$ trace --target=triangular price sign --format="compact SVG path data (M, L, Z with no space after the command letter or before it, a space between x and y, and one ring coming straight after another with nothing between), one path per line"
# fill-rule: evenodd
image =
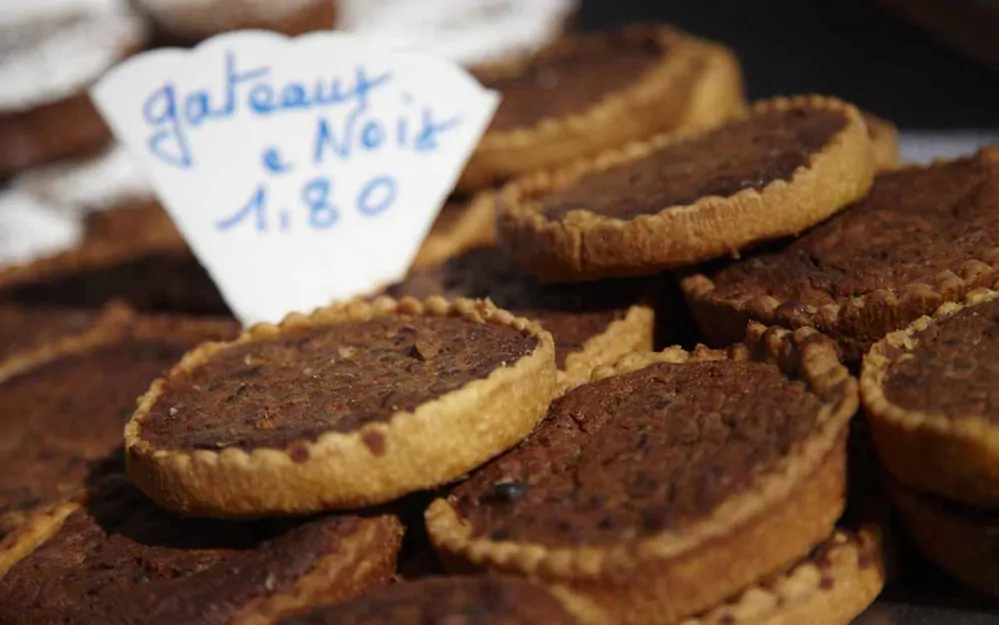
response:
M292 39L264 31L244 31L217 36L192 50L157 50L134 57L109 72L90 93L119 140L128 146L148 174L162 202L241 322L276 321L291 311L308 311L331 301L365 293L402 277L493 115L500 97L482 86L462 68L450 62L363 37L323 31Z

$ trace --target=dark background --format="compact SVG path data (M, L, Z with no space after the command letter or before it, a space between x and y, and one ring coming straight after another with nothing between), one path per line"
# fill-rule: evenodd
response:
M578 24L585 29L618 26L638 21L663 20L692 33L729 44L742 60L750 97L812 92L837 95L890 119L904 129L999 129L999 73L994 73L891 14L869 0L583 0Z

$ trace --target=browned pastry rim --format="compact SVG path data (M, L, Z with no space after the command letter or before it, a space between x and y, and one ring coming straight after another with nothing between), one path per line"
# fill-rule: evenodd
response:
M87 335L97 328L107 324L114 325L130 317L134 312L125 302L117 301L111 301L98 310L93 311L94 314L85 327L75 331L71 330L47 340L42 341L10 353L5 357L0 359L0 382L10 375L9 371L17 372L25 361L29 363L37 357L37 351L51 349L53 345L71 337L82 337ZM73 311L80 311L86 309L67 309Z
M47 343L32 351L17 354L0 362L0 382L38 367L57 359L101 348L129 337L143 339L172 339L188 337L198 338L214 334L221 336L232 333L236 326L234 321L226 318L205 316L192 316L168 314L138 314L125 304L113 303L106 306L92 328L80 334L70 335Z
M715 337L736 337L749 319L763 323L788 327L814 327L838 340L843 348L847 362L859 362L870 345L865 341L861 350L848 341L863 341L862 337L872 337L876 340L910 323L921 315L931 312L943 302L958 300L973 289L992 285L991 276L999 265L999 247L983 249L979 257L966 259L958 266L943 268L931 281L920 281L901 284L893 288L879 288L863 294L820 306L804 302L781 300L765 292L736 303L717 296L715 283L705 274L695 273L681 279L681 287L700 327L709 329ZM980 159L999 160L999 148L986 148L979 152ZM896 171L927 168L921 165L908 165ZM934 165L948 163L946 159L938 159Z
M462 210L462 212L448 228L432 228L423 242L412 264L413 269L437 265L463 252L479 246L495 243L495 208L496 192L487 190L475 195Z
M994 555L999 548L999 515L948 502L931 495L923 495L910 491L890 477L884 475L885 487L890 499L899 513L902 526L925 557L965 584L999 598L999 562Z
M404 529L400 521L391 515L366 517L358 531L338 543L338 551L322 555L310 570L302 572L292 584L278 592L250 600L226 625L268 625L291 613L314 606L350 599L368 588L387 582L393 573ZM71 515L87 505L91 492L83 491L67 501L37 508L22 526L4 538L0 544L0 581L19 563L58 535L66 521Z
M724 351L699 347L691 353L676 347L653 354L633 354L594 372L594 380L634 371L659 362L677 363L732 359L774 362L784 374L802 381L822 400L816 429L770 471L757 477L747 489L731 496L700 521L690 526L608 546L550 547L541 544L474 537L472 526L449 499L437 499L425 513L431 539L445 557L481 568L525 576L550 586L579 613L589 614L594 622L658 623L675 621L707 610L752 583L799 560L831 534L844 506L846 430L858 404L857 383L839 362L836 345L812 329L787 330L751 324L745 342Z
M148 253L163 253L181 255L190 253L184 243L171 236L162 237L142 237L133 241L112 241L98 237L86 242L79 247L36 259L28 262L9 266L0 270L0 292L37 281L52 280L81 271L96 270L117 265L131 260Z
M459 190L476 190L506 181L520 174L553 166L657 133L687 125L715 123L745 107L741 69L735 55L724 46L693 38L667 26L634 26L617 32L624 41L640 42L652 38L661 43L666 50L660 61L627 87L607 94L597 103L579 112L559 117L547 117L531 125L504 131L488 131L473 154L458 183ZM516 72L532 60L528 58L516 62L497 64L482 69L479 74L485 78ZM572 39L555 42L554 46L574 45ZM602 35L588 35L590 41L599 42Z
M593 372L597 367L611 364L630 352L652 350L654 335L654 313L651 307L641 304L629 306L624 318L611 321L604 331L587 339L581 349L567 354L563 368L558 371L557 394L561 395L571 389L589 381Z
M698 616L684 620L679 625L795 625L801 623L816 625L842 625L849 622L869 606L881 591L885 582L885 573L882 532L877 525L864 525L857 531L838 529L818 548L822 555L811 554L786 571L747 588L724 603Z
M891 333L872 347L864 360L860 383L862 400L880 458L891 473L906 487L977 505L999 508L999 425L981 415L971 414L952 414L903 408L893 403L885 396L884 387L890 366L919 345L917 334L967 308L999 299L999 292L983 288L970 291L963 303L945 303L931 316L922 316L903 330Z
M898 128L889 121L863 110L863 115L874 150L875 162L877 169L883 171L897 168L900 163L900 158L898 140Z
M569 188L589 176L642 159L658 150L696 138L711 129L680 130L605 152L594 158L582 159L562 168L530 174L503 188L498 221L498 239L526 266L547 279L572 281L619 275L637 275L686 266L734 252L751 244L797 234L825 219L860 197L871 187L874 174L873 154L865 123L856 108L835 98L812 95L773 99L755 103L749 111L733 117L733 123L771 112L801 109L840 112L848 122L822 149L810 156L807 166L799 167L789 180L772 180L761 191L749 187L727 197L705 196L686 206L663 206L658 212L626 220L596 214L582 207L571 211L564 218L552 220L540 210L546 193Z
M205 344L189 353L166 376L155 381L125 428L126 465L131 480L162 507L200 516L235 517L271 515L295 515L326 509L344 509L386 502L410 492L440 485L456 478L520 441L543 416L554 391L556 375L552 337L536 324L499 309L488 302L432 297L423 302L408 297L398 301L380 296L372 301L355 300L322 308L307 316L294 312L277 325L257 324L232 342ZM314 442L302 440L295 445L308 451L306 460L294 459L287 450L267 448L190 451L158 448L143 438L143 426L163 392L166 380L196 369L227 348L279 336L285 332L399 314L427 316L459 316L481 324L507 325L538 341L531 353L456 390L423 403L413 411L397 411L385 422L368 423L350 433L327 431ZM375 451L364 441L374 436L383 442Z

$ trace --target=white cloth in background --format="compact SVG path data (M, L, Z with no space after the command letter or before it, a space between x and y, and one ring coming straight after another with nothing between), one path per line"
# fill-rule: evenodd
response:
M13 180L11 187L37 196L56 205L66 212L83 213L104 208L131 200L146 200L155 198L155 194L148 180L123 145L116 143L96 155L71 161L62 161L25 172Z
M930 131L899 131L899 145L900 157L903 162L928 163L935 159L954 158L973 153L981 147L991 144L999 144L999 129L986 130Z
M565 20L579 7L577 0L339 0L338 28L344 31L385 36L431 54L442 56L467 65L474 65L505 60L511 56L534 52L559 36Z
M40 199L22 191L8 189L0 192L0 268L13 264L27 262L39 256L54 254L71 248L79 244L83 236L83 224L78 215L67 214L58 210Z
M28 0L0 0L0 111L15 111L27 109L75 95L85 89L115 63L125 50L140 47L148 33L145 22L134 12L126 0L45 0L34 3Z

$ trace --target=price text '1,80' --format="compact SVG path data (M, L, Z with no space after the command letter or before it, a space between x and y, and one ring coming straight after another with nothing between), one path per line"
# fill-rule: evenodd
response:
M387 175L374 177L362 187L355 198L347 198L346 204L335 196L333 179L326 177L312 178L302 186L298 199L292 206L273 206L269 200L267 183L260 183L245 204L234 214L216 222L215 227L222 231L232 230L245 223L259 232L277 231L283 233L297 227L305 227L315 230L325 230L336 226L345 210L353 210L365 217L378 216L391 208L397 198L397 186L394 178Z

